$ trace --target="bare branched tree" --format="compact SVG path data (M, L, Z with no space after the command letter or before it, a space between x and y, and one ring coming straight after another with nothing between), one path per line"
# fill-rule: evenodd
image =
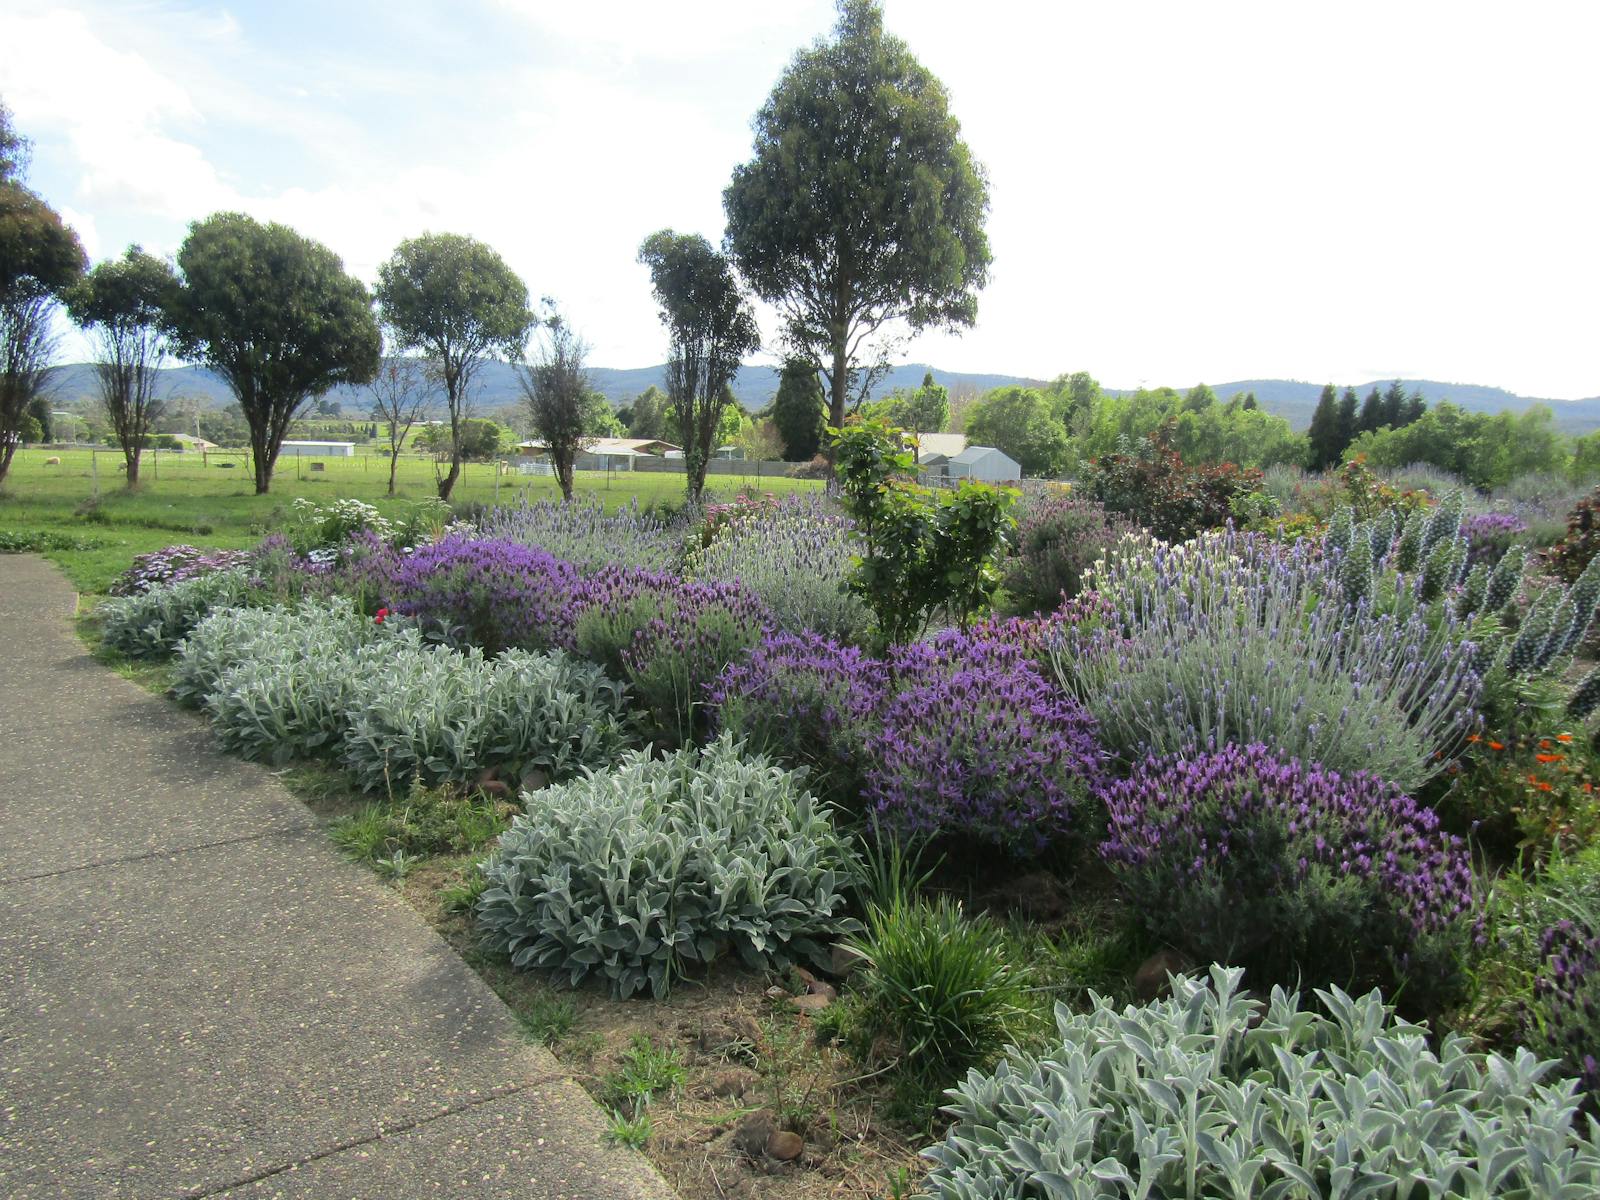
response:
M134 246L119 260L103 261L66 293L69 314L93 337L97 349L95 364L100 406L124 453L127 487L138 485L140 459L147 435L164 411L166 398L158 393L160 370L169 357L169 314L176 300L177 281L169 265Z
M401 449L410 430L422 417L427 408L430 395L430 379L424 363L418 358L392 355L384 359L374 379L367 385L372 401L371 417L385 428L390 448L390 467L387 495L395 496L398 460Z
M547 299L538 348L519 368L519 376L535 435L544 442L564 499L573 498L573 473L576 456L595 439L586 434L586 401L592 385L585 365L589 347Z
M22 424L30 402L48 391L58 339L53 327L54 298L47 295L36 295L31 297L20 297L0 304L0 482L5 479L20 441Z

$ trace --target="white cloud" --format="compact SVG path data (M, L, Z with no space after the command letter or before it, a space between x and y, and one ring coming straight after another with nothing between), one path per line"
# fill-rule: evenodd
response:
M974 331L920 338L909 355L947 367L1046 376L1081 367L1116 385L1280 375L1346 381L1398 373L1488 383L1555 397L1600 393L1600 371L1588 349L1599 319L1600 227L1589 214L1600 180L1592 143L1588 8L1576 2L1509 9L1474 3L1349 3L1331 9L1261 3L1043 6L1021 0L991 0L980 15L949 0L887 0L887 22L947 85L968 141L992 177L994 270ZM605 365L658 361L662 339L635 247L662 225L719 236L721 187L749 149L748 120L793 52L833 24L828 0L781 7L720 0L568 6L510 0L465 7L408 3L383 13L399 40L380 49L310 41L268 44L276 12L142 4L136 12L83 0L71 7L15 2L0 12L0 91L41 146L34 177L108 251L130 240L171 251L187 221L227 207L286 222L328 243L365 279L400 239L428 229L467 232L498 248L536 292L557 295Z

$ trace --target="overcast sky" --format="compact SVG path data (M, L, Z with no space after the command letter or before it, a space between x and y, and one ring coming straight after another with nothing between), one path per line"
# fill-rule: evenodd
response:
M1488 384L1553 399L1600 395L1600 138L1594 66L1600 11L1583 2L1181 3L885 0L886 22L947 85L967 140L991 178L993 271L972 331L919 337L906 358L952 369L1046 377L1083 368L1114 387L1278 377L1351 383L1396 376ZM832 0L589 0L460 0L264 0L231 4L0 0L0 93L36 146L30 183L66 216L97 260L135 242L171 254L191 220L228 208L287 223L329 244L366 281L399 240L426 230L466 232L498 248L536 295L554 295L592 344L594 365L624 367L660 362L665 347L636 247L664 225L721 239L721 189L751 148L750 120L795 51L832 27Z

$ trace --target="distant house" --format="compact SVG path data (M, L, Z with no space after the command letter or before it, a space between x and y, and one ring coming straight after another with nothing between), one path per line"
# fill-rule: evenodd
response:
M945 465L945 471L950 479L967 479L993 483L1019 481L1022 475L1020 464L995 447L971 446L951 457Z
M218 449L218 445L203 438L193 435L179 433L170 435L173 441L178 442L178 449L184 451L206 452Z
M589 442L574 460L574 468L582 470L627 470L632 468L633 460L643 457L673 457L675 452L681 457L679 448L661 439L597 438ZM541 460L548 456L548 446L540 440L527 440L517 446L518 457L527 460Z
M924 466L933 465L931 459L936 457L946 461L967 449L967 437L962 433L924 433L916 437L918 453L918 464Z
M286 440L281 443L280 456L297 457L353 457L355 452L355 444L350 442L304 440Z

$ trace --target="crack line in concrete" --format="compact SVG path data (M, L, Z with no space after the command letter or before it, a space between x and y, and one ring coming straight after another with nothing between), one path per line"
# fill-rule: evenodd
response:
M489 1089L485 1094L445 1108L434 1113L392 1126L380 1127L375 1133L344 1141L324 1149L220 1184L191 1189L179 1193L180 1200L204 1200L236 1188L247 1187L272 1177L351 1150L405 1134L448 1117L536 1088L573 1080L571 1074L564 1072L537 1078L518 1084Z
M51 878L104 867L123 865L163 857L174 857L192 852L291 834L314 832L317 827L314 823L248 834L182 847L156 849L135 854L102 860L35 874L0 878L0 887Z

